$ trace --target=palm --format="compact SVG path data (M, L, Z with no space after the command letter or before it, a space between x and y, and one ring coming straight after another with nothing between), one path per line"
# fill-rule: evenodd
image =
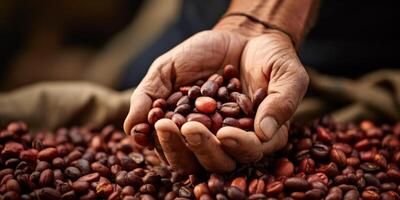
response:
M189 122L184 124L180 130L170 119L161 119L155 125L160 142L168 162L177 171L188 173L194 173L199 167L199 163L208 170L218 172L227 172L234 169L237 161L245 163L256 161L266 154L272 153L285 145L287 140L288 120L293 113L298 103L304 95L308 83L307 76L298 59L289 38L281 33L277 34L273 32L250 39L236 33L215 30L202 32L195 35L160 57L153 63L145 77L134 92L131 98L131 105L129 113L124 125L125 131L129 132L133 125L146 121L148 112L152 105L152 101L157 98L164 98L181 86L189 85L197 80L206 78L214 73L220 73L225 65L230 64L240 67L240 73L243 91L251 97L258 88L266 88L268 95L260 105L256 113L254 126L255 134L246 134L243 130L231 127L225 127L219 130L217 135L213 135L206 127L197 122ZM268 117L273 119L265 127L262 122Z

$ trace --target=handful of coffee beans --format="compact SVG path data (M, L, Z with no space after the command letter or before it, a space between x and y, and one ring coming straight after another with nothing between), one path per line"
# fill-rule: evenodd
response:
M331 200L356 200L360 199L373 200L400 200L400 123L393 125L376 125L370 121L364 121L359 124L337 124L325 117L307 125L293 125L290 130L288 143L285 148L254 164L238 167L235 171L229 174L204 173L186 176L178 174L162 163L153 151L137 147L133 140L111 126L107 126L102 129L83 127L61 128L54 132L29 132L26 124L22 122L13 122L0 131L0 199L9 200L21 199L26 200L80 199L85 200L103 199L112 200L153 200L157 199L172 200L208 199L225 200L229 199L236 200L275 200L279 199L294 200L316 200L320 199Z
M179 128L185 123L191 121L196 121L201 123L215 134L222 126L232 126L251 132L254 128L254 115L258 106L266 96L266 92L265 88L260 88L254 92L253 99L242 93L241 84L238 75L237 69L233 65L228 65L224 67L223 75L215 74L211 75L207 80L198 80L191 86L184 86L179 88L179 91L174 92L166 99L155 99L153 103L153 108L149 111L148 116L147 123L142 123L138 124L132 128L131 133L134 137L137 143L143 146L152 146L154 141L153 126L160 118L170 118Z

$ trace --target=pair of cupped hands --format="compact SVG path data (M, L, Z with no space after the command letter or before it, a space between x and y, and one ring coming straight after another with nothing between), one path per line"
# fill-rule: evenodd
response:
M225 65L230 64L239 68L243 92L252 98L255 91L260 88L266 88L267 96L261 103L256 112L254 123L254 132L249 132L233 127L223 127L215 135L199 122L187 122L180 129L169 119L160 119L154 126L167 163L177 172L188 174L194 173L203 168L209 171L220 173L225 173L233 171L238 163L251 163L260 160L263 156L268 155L282 148L286 145L288 138L289 121L308 88L309 78L297 55L293 44L289 36L281 31L270 29L252 30L251 26L247 27L231 25L222 20L214 29L197 33L171 50L159 57L153 62L146 75L131 96L130 109L124 124L125 132L129 134L133 126L139 123L147 121L147 114L152 105L152 101L158 98L166 98L181 86L190 85L197 80L206 78L215 73L221 74Z

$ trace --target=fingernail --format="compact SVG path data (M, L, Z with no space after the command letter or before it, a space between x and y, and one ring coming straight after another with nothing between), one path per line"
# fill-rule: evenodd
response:
M194 146L196 145L200 145L202 143L202 139L200 135L198 134L193 134L191 135L187 135L185 138L185 139L189 144Z
M220 142L225 146L229 146L227 147L233 148L237 146L238 144L236 140L232 139L225 139Z
M279 129L277 121L272 117L268 116L261 121L260 126L261 129L263 133L264 137L263 139L266 141L268 141L273 138L274 133Z

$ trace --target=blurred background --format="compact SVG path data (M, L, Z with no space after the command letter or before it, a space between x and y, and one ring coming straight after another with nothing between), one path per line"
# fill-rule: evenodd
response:
M22 1L18 0L1 0L0 8L0 90L6 91L32 83L49 80L83 80L96 83L119 90L130 88L137 85L154 59L188 37L199 31L211 28L221 16L229 4L228 0L216 0L205 3L201 0L111 0L86 1L62 0L57 1L41 0ZM398 68L400 61L399 50L400 44L398 24L400 17L395 1L343 0L323 0L317 23L306 39L299 54L304 64L320 72L333 75L356 78L370 71L383 68Z

